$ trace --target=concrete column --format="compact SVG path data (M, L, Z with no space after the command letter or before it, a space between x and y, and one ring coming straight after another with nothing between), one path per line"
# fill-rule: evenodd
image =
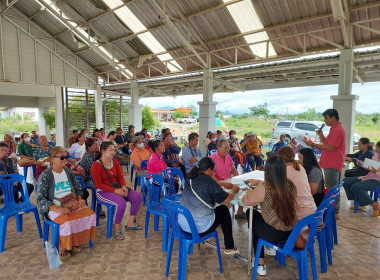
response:
M51 138L51 133L49 128L46 124L45 118L43 116L44 113L47 114L49 113L49 107L39 107L38 110L38 123L39 135L46 135L46 136L50 142Z
M215 120L216 108L217 102L213 102L213 74L211 70L205 70L203 76L203 102L198 102L199 108L199 131L200 135L199 139L200 147L204 155L206 155L206 149L203 143L207 136L207 131L215 131Z
M142 127L142 108L143 106L139 104L139 89L138 82L134 80L135 81L131 81L131 102L128 106L129 114L129 125L134 125L135 127L135 131L141 131Z
M346 131L346 153L352 153L353 149L353 137L355 124L355 120L356 100L360 99L357 95L352 95L352 86L354 66L354 54L352 49L345 49L340 51L339 74L339 79L338 96L330 96L333 101L333 108L337 110L339 114L340 120L342 124Z
M96 128L100 129L101 128L103 127L103 122L102 117L103 113L102 98L102 91L100 86L97 86L97 88L95 94L95 116Z
M55 137L57 146L64 146L65 139L64 138L64 127L63 112L63 108L62 91L61 87L55 87L55 94L56 98L55 103L55 132L56 136Z

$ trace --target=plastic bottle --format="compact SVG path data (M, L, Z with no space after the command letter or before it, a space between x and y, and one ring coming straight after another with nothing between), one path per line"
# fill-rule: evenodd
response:
M50 254L49 259L49 266L51 270L58 269L59 265L59 261L60 259L59 257L57 248L55 246L51 246Z

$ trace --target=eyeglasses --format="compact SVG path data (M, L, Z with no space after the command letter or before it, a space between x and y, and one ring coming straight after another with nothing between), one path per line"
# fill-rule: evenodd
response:
M222 147L220 148L226 149L230 149L230 147Z
M68 160L69 158L69 156L54 156L54 158L58 158L63 161L64 160Z
M113 152L117 151L114 149L107 149L107 151Z

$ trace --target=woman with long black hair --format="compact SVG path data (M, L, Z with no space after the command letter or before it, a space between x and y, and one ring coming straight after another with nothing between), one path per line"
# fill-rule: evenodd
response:
M313 196L317 208L323 199L323 194L324 180L322 171L319 165L315 155L312 149L308 148L302 148L299 152L298 156L299 162L305 169L310 187L311 193Z
M287 179L287 171L285 161L279 156L273 155L268 158L265 168L264 182L259 180L250 180L250 183L258 186L253 190L248 190L242 200L243 204L249 206L255 206L260 205L261 213L256 210L251 213L247 210L247 219L249 222L249 215L252 214L252 225L254 252L256 251L259 238L262 238L270 242L275 243L286 241L295 225L298 221L296 213L296 196L297 192L296 187L291 181ZM266 275L266 267L264 261L264 248L262 248L259 258L259 266L257 272L260 275Z
M212 177L215 173L214 169L215 165L214 161L208 157L204 157L199 162L187 175L181 203L184 206L189 209L193 217L200 236L203 236L215 230L220 225L222 229L224 237L225 248L224 252L229 255L239 254L239 250L234 246L234 242L232 234L232 223L229 209L224 205L220 205L215 208L216 203L226 203L232 200L235 194L239 192L239 186L234 186L229 193L225 192ZM187 232L191 232L188 224L185 218L180 215L178 221L182 229Z

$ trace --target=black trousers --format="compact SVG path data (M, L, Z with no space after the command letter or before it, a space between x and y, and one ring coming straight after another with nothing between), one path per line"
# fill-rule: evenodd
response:
M368 171L357 168L354 168L346 170L344 176L347 177L351 177L364 176L368 174Z
M262 159L261 155L256 156L251 153L246 156L246 158L249 162L251 169L254 170L258 167L261 167L263 163L263 157ZM256 163L255 161L256 159Z
M230 213L228 208L224 205L220 205L214 209L215 213L215 220L214 222L208 230L198 235L203 236L215 230L219 225L221 226L224 237L225 250L226 249L231 249L235 248L234 243L232 232L232 223Z
M291 231L283 231L276 229L265 222L260 212L253 210L252 225L252 229L253 235L252 239L254 248L254 253L256 254L257 247L259 238L261 238L267 241L272 243L277 244L283 241L286 241L291 233ZM264 258L264 247L262 247L260 254L260 258ZM249 222L250 210L249 208L246 213L248 223Z

